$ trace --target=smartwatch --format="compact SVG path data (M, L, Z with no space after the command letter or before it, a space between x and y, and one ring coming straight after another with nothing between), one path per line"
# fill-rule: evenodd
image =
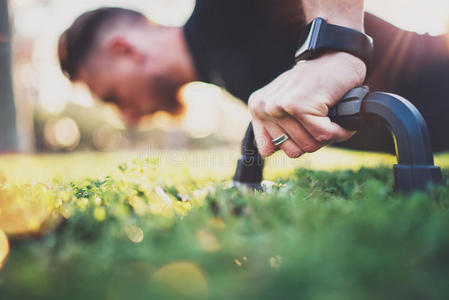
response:
M337 51L349 53L361 59L368 68L370 65L373 53L373 39L365 33L349 28L327 23L323 18L315 18L305 29L306 35L308 31L307 37L304 43L297 51L295 55L295 62L314 59L329 51Z

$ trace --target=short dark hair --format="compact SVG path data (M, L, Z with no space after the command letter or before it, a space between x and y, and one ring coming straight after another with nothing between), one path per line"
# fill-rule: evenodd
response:
M84 13L76 19L70 27L60 36L58 46L58 55L61 68L64 74L71 80L75 80L76 74L80 66L94 49L100 30L105 27L105 24L110 25L109 23L113 21L124 20L131 23L135 23L147 20L145 16L139 12L127 9L115 7L103 7L90 11Z

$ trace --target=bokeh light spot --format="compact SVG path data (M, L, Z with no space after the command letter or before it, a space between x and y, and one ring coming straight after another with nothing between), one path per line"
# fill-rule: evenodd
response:
M101 222L102 220L103 222L106 217L106 211L104 207L96 207L94 210L94 216L96 220Z
M280 255L276 255L272 257L269 260L270 267L274 269L280 269L282 262L282 257Z
M235 264L239 267L242 267L243 264L242 263L239 259L235 258L234 260Z
M56 150L60 150L64 149L67 150L71 150L75 149L78 145L81 137L79 128L77 124L73 119L69 118L60 118L62 119L48 121L45 127L44 132L44 136L46 141L52 148Z
M144 238L144 234L142 229L139 227L135 225L131 225L126 228L126 233L129 239L130 240L134 243L138 243L142 242Z
M1 270L7 257L9 253L9 242L7 237L5 233L0 229L0 270Z
M45 221L50 218L50 203L54 200L52 195L48 192L48 188L42 184L35 185L7 185L0 189L0 227L5 233L13 235L22 235L32 233L37 233L45 228L41 228Z
M217 128L219 126L220 116L216 102L219 101L222 96L221 89L216 86L208 84L196 82L185 85L179 93L186 104L185 128L192 137L197 138L203 138L212 134Z

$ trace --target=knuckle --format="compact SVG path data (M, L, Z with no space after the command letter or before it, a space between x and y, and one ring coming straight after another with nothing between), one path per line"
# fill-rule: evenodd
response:
M248 100L248 105L249 109L251 109L255 107L260 100L260 98L257 93L258 92L253 92L255 93L251 94Z
M273 103L273 102L266 105L265 110L266 114L267 114L273 117L280 117L282 114L283 110L281 105L278 104L280 103Z
M298 103L291 101L283 101L282 107L284 111L291 115L298 115L302 113L301 111L301 107Z
M254 105L254 101L256 101L257 97L257 93L255 92L251 94L248 99L248 106L250 107Z
M248 103L248 111L249 109L250 113L253 113L256 106L254 102L256 101L254 99L250 99Z
M256 96L251 96L248 103L248 108L251 114L254 116L261 118L265 113L264 109L265 105L265 101L263 99Z

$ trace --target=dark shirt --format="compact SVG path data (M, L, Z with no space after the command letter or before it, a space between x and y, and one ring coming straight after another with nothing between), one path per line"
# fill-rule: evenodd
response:
M305 24L299 8L295 11L290 9L291 13L272 14L273 10L279 6L279 2L268 0L197 0L196 8L184 28L185 35L200 80L221 86L246 103L252 92L264 86L294 65L294 54L305 38ZM449 104L449 58L448 41L445 36L434 37L427 35L420 35L402 30L370 14L365 14L365 32L373 37L375 46L372 69L367 78L367 83L375 90L399 94L412 102L422 113L429 127L433 148L437 151L449 149ZM353 138L343 145L351 148L392 152L394 149L391 137L385 128L364 128Z
M302 27L300 24L291 27L289 33L277 31L276 19L269 18L267 10L271 6L259 4L265 0L198 0L193 14L184 27L187 41L190 47L194 62L201 81L213 83L223 87L246 103L251 93L267 84L283 72L294 65L294 54L298 46Z

